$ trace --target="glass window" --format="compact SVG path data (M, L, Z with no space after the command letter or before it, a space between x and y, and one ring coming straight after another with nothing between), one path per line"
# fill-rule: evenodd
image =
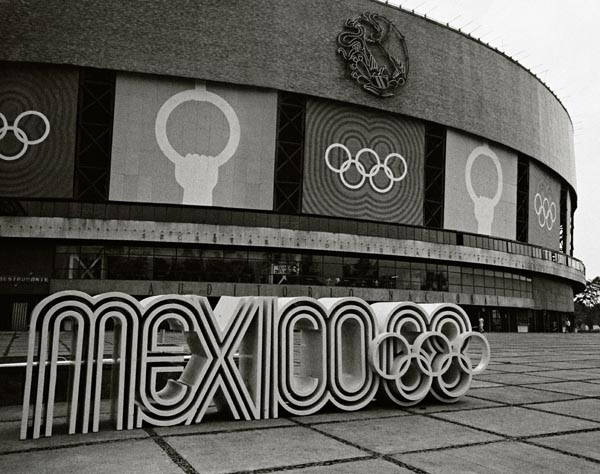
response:
M108 255L128 255L129 249L127 246L107 246L109 247L105 247L105 254Z
M202 257L202 250L198 248L178 248L177 251L177 257L192 258L198 258Z
M397 274L395 267L388 264L390 262L384 261L379 263L379 285L375 285L380 287L389 288L396 288Z
M176 256L177 250L176 248L164 247L156 247L154 250L154 255L159 256Z
M322 280L325 285L330 286L342 286L343 272L343 267L341 263L337 263L323 262L323 273Z
M171 257L165 256L155 256L154 261L154 279L161 280L177 280L176 271L176 260L175 256Z
M448 283L451 285L460 285L461 283L461 274L457 272L449 272L448 275Z
M110 279L129 279L129 272L128 259L126 255L106 255L106 262L107 270L106 277Z
M149 256L130 256L128 260L129 272L129 278L137 280L146 279L153 279L153 267L154 261L153 257Z
M130 247L129 250L129 255L142 256L152 256L153 254L153 250L155 250L151 247Z
M223 256L223 252L222 250L208 249L203 251L203 256L206 258L222 258Z

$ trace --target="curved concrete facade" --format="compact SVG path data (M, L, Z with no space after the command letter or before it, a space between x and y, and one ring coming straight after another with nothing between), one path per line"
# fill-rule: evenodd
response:
M0 111L8 129L0 137L0 248L0 307L13 321L0 320L0 330L16 326L43 296L62 289L78 289L93 293L122 289L137 297L164 292L192 292L213 297L232 295L359 296L369 301L454 302L466 307L473 322L484 316L490 330L513 330L526 324L531 330L549 330L573 312L573 294L585 285L585 267L572 254L573 214L576 205L573 133L569 114L549 89L525 69L497 51L441 24L375 1L363 0L148 1L48 1L2 4L0 14L3 42L0 52ZM389 20L405 38L410 64L407 82L388 97L378 97L357 86L338 50L337 40L346 20L369 11ZM35 114L15 126L27 111Z
M276 0L242 1L170 2L168 8L159 0L144 1L70 2L52 0L4 5L0 21L3 38L0 60L67 64L210 80L290 91L372 107L438 123L495 141L532 157L549 167L576 189L572 123L564 107L547 88L529 72L493 49L449 28L393 7L366 0L302 0L287 2ZM410 60L410 70L406 86L393 97L384 99L368 95L348 79L345 65L336 55L336 38L346 20L365 11L376 12L390 19L406 38Z

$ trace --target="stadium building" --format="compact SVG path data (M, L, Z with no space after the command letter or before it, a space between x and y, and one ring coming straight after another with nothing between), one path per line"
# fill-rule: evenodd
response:
M499 51L459 31L407 11L370 0L143 1L73 2L53 1L17 2L2 7L0 62L0 330L25 330L34 305L48 294L69 288L94 294L120 290L138 297L164 293L197 294L214 298L226 295L337 297L353 295L369 301L457 302L475 322L483 316L487 331L552 331L573 313L573 295L585 284L585 268L573 255L573 217L577 204L572 122L561 101L533 73Z

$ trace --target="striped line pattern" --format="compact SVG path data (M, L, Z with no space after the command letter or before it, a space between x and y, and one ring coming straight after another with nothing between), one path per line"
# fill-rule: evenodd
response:
M468 317L458 306L450 304L423 305L407 302L370 304L358 298L324 298L222 297L213 310L206 298L194 295L164 295L147 298L139 302L129 295L115 292L92 296L76 291L65 291L51 295L37 305L32 315L20 439L53 435L58 361L62 357L60 336L68 321L73 326L68 389L68 433L97 431L99 426L105 342L109 320L113 322L111 393L113 424L119 430L147 426L169 426L201 422L213 401L220 412L227 412L235 419L251 420L276 418L281 415L312 415L329 403L345 411L364 409L376 396L377 392L399 406L413 406L430 393L442 402L455 402L468 391L473 376L484 370L490 359L489 343L481 334L472 332ZM165 343L160 334L165 324L185 337L185 342Z
M307 213L356 218L420 225L423 221L424 124L397 116L326 101L313 99L307 102L306 123L303 211ZM399 153L406 159L408 171L406 177L386 193L376 193L367 180L359 189L350 189L341 182L339 175L331 171L325 163L325 151L332 143L340 143L349 148L354 157L361 148L372 148L383 161L389 153ZM332 165L339 168L344 157L338 148L330 154ZM352 166L346 174L347 181L354 185L360 181L360 176ZM375 182L381 189L388 185L384 173L380 172L375 178ZM397 159L390 163L396 177L402 173L402 166ZM369 167L375 162L372 157L364 156L364 164Z
M47 138L39 144L30 146L22 157L13 161L0 160L0 195L10 197L27 197L68 198L73 196L74 157L75 149L75 128L77 113L78 72L74 69L51 66L36 66L21 64L3 64L0 79L0 111L7 119L9 126L14 124L16 117L22 112L33 110L43 113L50 121L50 132ZM43 136L45 128L44 122L37 117L29 116L21 120L19 125L32 140ZM22 149L22 145L10 130L0 141L0 152L10 157L16 154Z

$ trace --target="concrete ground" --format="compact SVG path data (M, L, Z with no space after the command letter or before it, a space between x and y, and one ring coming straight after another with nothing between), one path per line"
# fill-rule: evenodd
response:
M117 432L106 428L97 433L85 435L60 435L38 440L18 441L20 407L0 407L0 473L237 473L242 472L265 473L284 471L297 474L368 473L596 473L600 472L600 334L499 334L487 334L492 347L492 362L486 371L475 379L467 396L456 404L448 405L427 401L409 409L396 409L374 405L369 409L354 413L324 412L313 416L249 422L238 422L213 419L194 426L143 429Z

